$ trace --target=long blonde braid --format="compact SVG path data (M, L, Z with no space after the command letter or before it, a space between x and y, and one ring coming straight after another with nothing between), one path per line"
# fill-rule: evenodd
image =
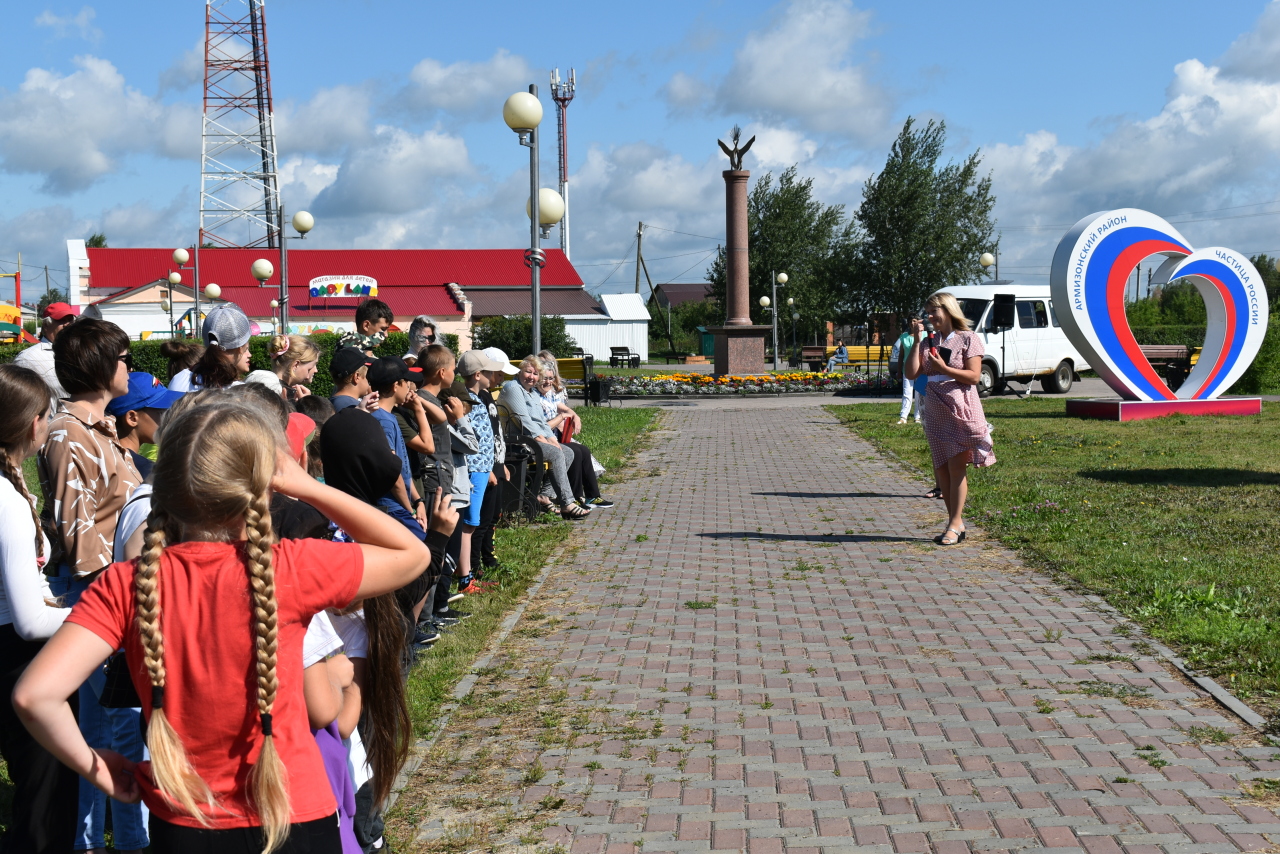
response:
M0 453L3 459L3 464L0 468L0 473L12 484L14 488L24 499L30 507L32 519L35 529L35 545L37 557L44 557L44 549L41 520L31 500L31 496L21 469L9 453L5 452Z
M272 731L272 714L277 694L278 613L272 557L273 532L267 494L253 496L245 515L247 536L246 553L253 608L253 625L257 680L257 702L265 741L250 776L250 789L264 833L264 854L268 854L284 842L289 832L291 810L289 801L287 772L275 746Z
M163 795L206 826L210 824L197 802L202 800L210 807L217 805L213 793L191 765L179 736L169 723L164 710L164 694L167 678L164 662L164 643L160 617L159 569L166 540L167 513L157 505L153 505L144 536L144 546L136 567L134 584L137 617L146 667L151 685L151 713L146 740L151 756L152 773L157 786Z

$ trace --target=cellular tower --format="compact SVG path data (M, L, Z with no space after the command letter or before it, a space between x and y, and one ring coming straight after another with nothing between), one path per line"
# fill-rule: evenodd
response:
M226 247L279 247L280 231L277 162L264 9L264 0L206 0L206 23L199 245Z
M568 172L567 136L567 107L574 97L576 82L576 72L571 68L567 80L561 81L558 68L553 70L550 81L552 98L557 103L557 115L559 171L559 192L564 202L565 210L560 226L560 242L566 258L570 257Z

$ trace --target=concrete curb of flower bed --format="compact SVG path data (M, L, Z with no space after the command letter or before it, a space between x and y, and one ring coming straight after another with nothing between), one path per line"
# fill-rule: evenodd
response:
M610 395L610 400L634 400L638 399L661 400L676 400L689 399L771 397L876 397L877 395L861 392L854 393L842 390L833 392L733 392L698 394L639 394L631 393ZM887 400L892 398L888 395L879 395Z

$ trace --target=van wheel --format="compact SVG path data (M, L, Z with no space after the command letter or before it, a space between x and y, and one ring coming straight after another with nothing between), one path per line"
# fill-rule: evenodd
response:
M1071 389L1073 382L1073 367L1070 361L1062 360L1052 373L1041 377L1041 384L1044 391L1051 394L1065 394Z
M977 387L980 398L988 398L992 393L999 394L1003 390L1004 382L996 376L996 370L994 364L984 361L981 366L979 381Z

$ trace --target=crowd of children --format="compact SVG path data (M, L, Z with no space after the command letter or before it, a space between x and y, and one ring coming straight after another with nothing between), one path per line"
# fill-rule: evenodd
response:
M206 315L202 346L169 344L170 384L132 369L128 337L113 324L92 318L48 324L56 388L30 366L0 364L0 504L7 523L0 532L0 685L14 703L0 703L0 749L14 784L13 817L2 850L41 852L104 851L107 809L118 852L365 852L385 850L380 810L407 755L411 728L404 687L415 658L468 615L458 600L491 590L502 489L510 477L501 411L550 451L554 505L569 519L612 505L599 494L594 457L572 436L581 423L565 403L554 361L530 355L517 370L499 350L469 351L459 359L439 342L430 318L416 318L407 355L374 358L394 317L386 304L371 298L358 307L355 327L329 359L335 393L328 399L309 393L321 350L305 336L277 336L269 342L272 370L249 372L249 321L234 304L219 304ZM37 456L44 510L27 488L22 462Z

